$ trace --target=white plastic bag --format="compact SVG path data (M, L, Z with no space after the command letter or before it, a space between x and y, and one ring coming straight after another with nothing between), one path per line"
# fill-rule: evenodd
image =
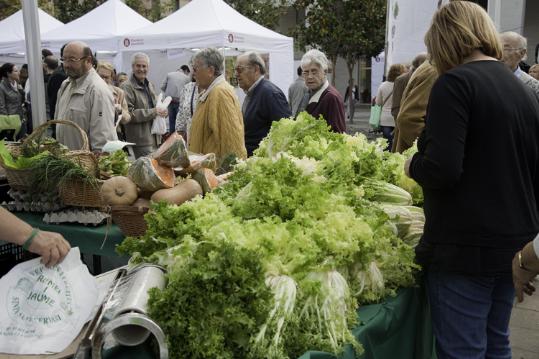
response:
M47 268L40 263L41 257L17 265L7 274L0 279L0 353L19 354L41 354L62 352L76 338L84 325L90 318L92 312L98 301L98 289L96 279L89 273L87 267L80 261L80 252L78 248L72 248L61 264L51 268Z
M160 116L156 116L156 117L153 121L151 130L151 134L164 135L168 130L168 119L164 117ZM156 108L160 110L166 110L172 99L169 95L162 101L163 95L164 94L160 93L157 100Z

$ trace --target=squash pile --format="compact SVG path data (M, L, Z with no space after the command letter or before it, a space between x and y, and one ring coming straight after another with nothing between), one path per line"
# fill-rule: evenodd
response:
M173 134L153 153L149 156L139 158L130 165L126 176L114 176L104 182L101 191L104 201L111 206L138 206L149 207L150 202L165 202L169 204L181 205L197 196L201 196L218 186L219 181L214 172L216 163L214 154L200 155L188 153L185 142L182 136L178 134Z

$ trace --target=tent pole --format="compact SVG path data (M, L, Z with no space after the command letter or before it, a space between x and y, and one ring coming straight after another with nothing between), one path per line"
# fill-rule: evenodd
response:
M28 63L30 87L31 91L31 104L33 128L37 127L41 124L46 122L45 95L43 73L40 46L41 46L39 20L38 15L37 1L33 0L21 0L22 4L24 27L25 31L26 51Z

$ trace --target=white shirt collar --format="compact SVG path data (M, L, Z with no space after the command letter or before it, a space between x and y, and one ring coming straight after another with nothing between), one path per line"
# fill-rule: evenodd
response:
M517 68L514 71L515 77L516 75L519 79L520 77L523 72L517 64Z
M201 102L204 102L207 98L212 89L222 82L225 81L224 76L225 75L221 75L216 78L213 81L208 88L200 93L199 94L199 99L197 99Z
M313 94L309 100L309 104L314 102L318 102L320 98L322 93L329 87L329 83L327 79L326 80L325 82L317 92Z
M260 82L264 79L264 75L261 75L253 84L246 92L244 91L247 95L251 94L252 92Z

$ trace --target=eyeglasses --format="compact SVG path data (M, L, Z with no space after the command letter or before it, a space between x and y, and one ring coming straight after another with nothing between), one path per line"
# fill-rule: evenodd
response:
M517 48L505 47L504 45L503 50L504 51L520 51L525 49L522 48Z
M200 65L193 65L192 68L193 68L193 72L197 72L199 70L203 68L205 68L208 66Z
M89 56L82 56L84 57L76 58L72 58L74 57L68 58L60 58L60 61L63 63L74 63L79 62L84 59L88 57Z
M236 73L242 73L242 72L246 70L244 69L250 68L250 66L236 66L234 69Z
M302 75L303 77L316 76L320 73L320 70L316 69L313 69L309 70L303 70Z

